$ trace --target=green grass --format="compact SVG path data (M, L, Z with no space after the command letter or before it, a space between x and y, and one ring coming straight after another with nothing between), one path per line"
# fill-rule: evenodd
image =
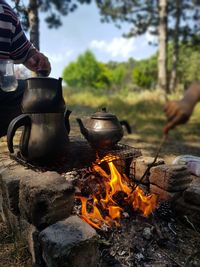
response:
M160 91L144 91L139 93L133 92L127 93L127 92L107 94L104 92L96 93L84 90L85 91L64 91L65 100L69 109L71 109L76 116L90 115L103 107L106 107L108 111L115 114L119 120L127 120L131 126L133 131L133 135L126 136L126 141L133 146L138 142L146 143L151 147L154 154L163 134L163 128L166 122L166 118L164 112L165 99L163 95ZM200 105L197 105L190 119L190 121L183 125L180 125L170 132L167 144L166 142L164 154L172 154L177 155L185 153L192 153L200 156L200 144L199 140L200 128ZM169 96L169 99L180 99L181 95L175 95Z
M67 105L70 109L78 113L89 115L103 107L107 107L108 111L115 114L119 119L126 119L140 134L143 137L150 135L157 136L162 136L162 129L166 122L166 118L163 109L164 109L165 101L163 94L159 91L146 91L139 93L135 93L133 92L125 94L114 93L106 95L107 94L102 92L98 94L88 91L68 91L64 91L64 94ZM184 138L185 135L198 135L200 128L200 106L197 105L188 125L179 126L172 134L176 136L173 137L184 135L180 138ZM169 99L180 99L181 96L175 96L171 95Z

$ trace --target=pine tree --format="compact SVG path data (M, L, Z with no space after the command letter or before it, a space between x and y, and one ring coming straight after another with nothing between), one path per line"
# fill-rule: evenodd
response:
M198 39L195 38L196 34L200 31L200 0L126 0L122 1L116 0L95 0L101 12L103 22L114 22L119 28L121 23L126 22L130 24L130 28L128 32L123 35L127 37L131 37L141 35L148 31L153 34L158 36L159 44L159 59L160 63L158 62L159 67L158 70L158 86L162 88L166 91L168 91L168 79L170 78L167 74L167 43L171 42L173 46L173 64L171 76L170 89L173 91L176 85L177 66L179 51L179 43L184 41L190 44L192 39L196 41L192 44L199 46ZM159 35L165 32L166 37ZM165 15L165 19L161 17Z
M61 16L66 16L69 12L73 12L77 7L77 1L74 1L74 3L70 0L29 0L27 5L25 5L23 1L19 0L11 0L16 3L15 4L16 9L20 14L22 17L22 26L23 24L25 30L29 30L30 34L30 40L34 45L35 47L39 49L40 40L39 39L39 29L40 25L39 17L39 13L42 12L46 13L46 17L45 20L48 25L49 28L57 28L61 26L62 25Z

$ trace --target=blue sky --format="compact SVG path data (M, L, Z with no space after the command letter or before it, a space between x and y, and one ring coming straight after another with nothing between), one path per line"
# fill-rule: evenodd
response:
M109 60L118 61L125 61L131 57L137 59L147 58L156 51L156 47L149 45L147 41L151 41L153 37L148 33L141 37L127 39L122 37L123 33L128 31L130 25L122 25L121 29L116 28L113 23L100 23L100 15L94 3L90 5L82 5L74 12L65 17L62 17L63 25L57 29L48 29L44 21L44 15L40 13L40 50L49 57L52 67L51 77L57 78L61 76L64 67L77 58L77 56L84 52L86 49L90 49L94 53L97 60L104 62L108 62ZM11 1L8 1L12 6ZM26 33L28 38L30 36Z

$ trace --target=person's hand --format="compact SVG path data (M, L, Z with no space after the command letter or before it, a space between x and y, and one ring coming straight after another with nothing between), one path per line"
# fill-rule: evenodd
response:
M174 128L176 125L181 124L187 122L191 115L193 110L193 105L184 100L180 100L182 101L171 101L167 103L164 109L168 121L164 128L164 133L167 134L169 130Z
M49 75L51 71L51 67L50 63L48 59L45 55L41 53L37 50L35 50L33 54L29 57L28 58L24 64L27 68L39 74L43 74L43 76L47 76Z

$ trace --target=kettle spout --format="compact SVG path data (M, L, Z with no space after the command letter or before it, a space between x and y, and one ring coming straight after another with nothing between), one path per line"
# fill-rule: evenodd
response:
M81 132L83 136L87 139L88 135L88 131L87 130L84 126L82 120L80 118L76 118L77 123L78 122L80 129Z

